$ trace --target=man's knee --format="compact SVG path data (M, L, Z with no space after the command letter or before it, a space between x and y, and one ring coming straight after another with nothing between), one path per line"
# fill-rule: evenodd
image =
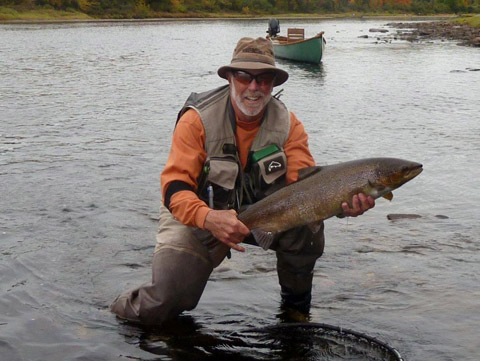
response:
M317 259L323 254L324 246L324 240L323 225L315 234L307 227L302 227L295 230L286 235L284 239L280 239L279 246L276 250L277 252L277 271L280 285L282 286L283 293L296 295L309 293L311 291L313 278L313 270Z
M167 312L172 313L178 313L195 308L199 301L213 268L210 260L206 251L199 252L198 250L190 249L175 249L168 247L161 248L155 253L152 268L152 283L149 294L152 301Z
M174 246L169 244L158 247L154 255L152 267L152 282L141 286L118 297L111 306L111 311L121 318L145 324L160 324L166 320L174 318L184 311L194 309L198 303L213 268L208 256L208 252L201 247L190 247Z

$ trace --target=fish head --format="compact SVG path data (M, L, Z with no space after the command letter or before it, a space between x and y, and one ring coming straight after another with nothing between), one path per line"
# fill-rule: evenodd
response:
M422 172L423 168L422 164L415 162L401 159L391 158L380 158L377 165L374 179L369 181L371 187L375 189L375 197L383 196L406 183L414 178Z

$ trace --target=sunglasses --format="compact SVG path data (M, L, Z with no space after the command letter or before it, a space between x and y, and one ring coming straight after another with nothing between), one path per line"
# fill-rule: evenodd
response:
M235 79L243 85L247 85L251 83L255 79L256 83L261 86L270 85L272 84L276 76L275 72L266 72L254 75L245 71L233 71L232 73Z

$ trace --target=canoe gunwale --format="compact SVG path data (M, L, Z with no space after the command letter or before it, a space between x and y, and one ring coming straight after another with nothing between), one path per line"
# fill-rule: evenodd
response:
M300 40L297 40L288 42L287 37L282 36L278 36L273 38L269 38L274 46L286 46L290 45L299 44L313 40L319 38L323 38L324 31L321 32L311 37Z

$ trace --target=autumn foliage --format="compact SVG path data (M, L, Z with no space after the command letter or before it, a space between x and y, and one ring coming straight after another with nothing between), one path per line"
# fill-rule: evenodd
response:
M94 17L111 18L140 18L166 16L185 16L197 14L228 14L261 15L292 14L298 13L309 14L316 14L353 11L366 12L390 12L394 13L403 12L422 14L433 13L480 12L480 0L0 0L0 7L11 7L19 9L32 9L40 7L62 10L74 10L82 12Z

